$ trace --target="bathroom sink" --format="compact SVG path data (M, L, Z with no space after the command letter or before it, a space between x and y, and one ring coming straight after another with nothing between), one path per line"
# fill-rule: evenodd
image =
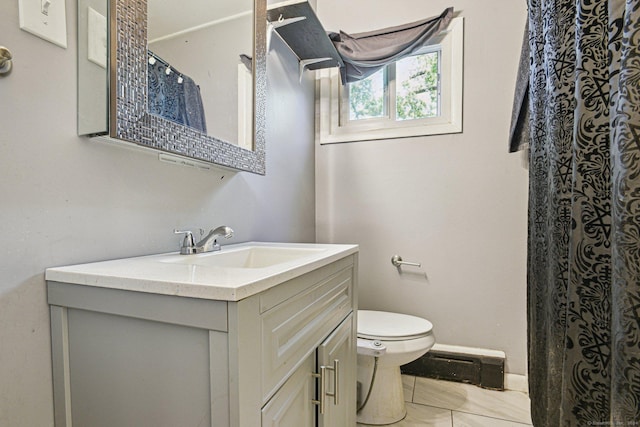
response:
M52 281L159 294L231 301L237 301L309 272L358 252L357 245L258 242L247 242L223 246L221 250L207 253L183 255L176 252L46 269L46 279Z
M201 266L206 267L232 268L243 269L253 269L264 268L299 260L322 253L326 249L314 248L267 247L263 246L247 246L242 248L226 249L224 248L220 251L194 255L184 255L160 261L164 262Z

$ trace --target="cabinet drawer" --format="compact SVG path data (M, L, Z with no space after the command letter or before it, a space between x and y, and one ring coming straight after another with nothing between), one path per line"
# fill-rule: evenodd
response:
M262 385L263 404L269 398L289 375L322 341L326 336L328 331L332 330L353 310L353 265L320 281L262 314L261 319L263 356L262 361Z

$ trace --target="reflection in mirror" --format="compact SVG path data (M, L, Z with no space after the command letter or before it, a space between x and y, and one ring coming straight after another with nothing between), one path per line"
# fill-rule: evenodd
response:
M253 38L253 0L181 0L178 8L175 3L164 0L148 0L148 109L150 113L189 127L223 141L235 144L242 148L253 150L253 81L252 74Z
M78 32L79 36L77 41L78 53L78 112L77 129L79 135L88 135L106 133L108 126L108 106L107 41L108 37L107 26L108 2L104 0L78 0Z

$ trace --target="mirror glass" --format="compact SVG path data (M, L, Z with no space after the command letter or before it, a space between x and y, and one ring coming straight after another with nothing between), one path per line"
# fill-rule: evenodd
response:
M253 87L252 66L254 31L253 0L173 0L148 0L147 7L148 71L148 112L248 150L253 150Z

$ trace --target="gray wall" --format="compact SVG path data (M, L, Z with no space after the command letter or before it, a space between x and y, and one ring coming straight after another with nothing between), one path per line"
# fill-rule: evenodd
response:
M92 142L76 136L76 1L66 0L69 49L65 50L18 29L18 1L0 1L0 44L9 48L14 56L14 70L8 77L0 77L0 426L47 426L53 424L49 324L43 271L48 267L178 250L180 238L171 234L174 228L211 227L224 224L234 227L236 234L230 243L250 240L312 242L315 238L314 212L313 89L312 75L299 84L295 59L275 38L268 64L270 94L267 115L267 177L244 173L226 174L222 181L217 174L161 163L153 155Z
M526 287L527 171L523 166L521 154L507 154L507 139L516 73L526 13L525 1L503 0L482 1L410 0L377 3L373 8L369 0L318 0L318 13L326 29L353 33L387 27L436 15L452 4L465 17L463 133L457 134L320 146L316 151L318 241L360 243L359 304L363 308L403 312L424 317L433 322L437 343L502 350L507 354L507 372L524 375L526 371ZM423 269L404 268L401 275L389 262L394 253L409 261L423 262Z

